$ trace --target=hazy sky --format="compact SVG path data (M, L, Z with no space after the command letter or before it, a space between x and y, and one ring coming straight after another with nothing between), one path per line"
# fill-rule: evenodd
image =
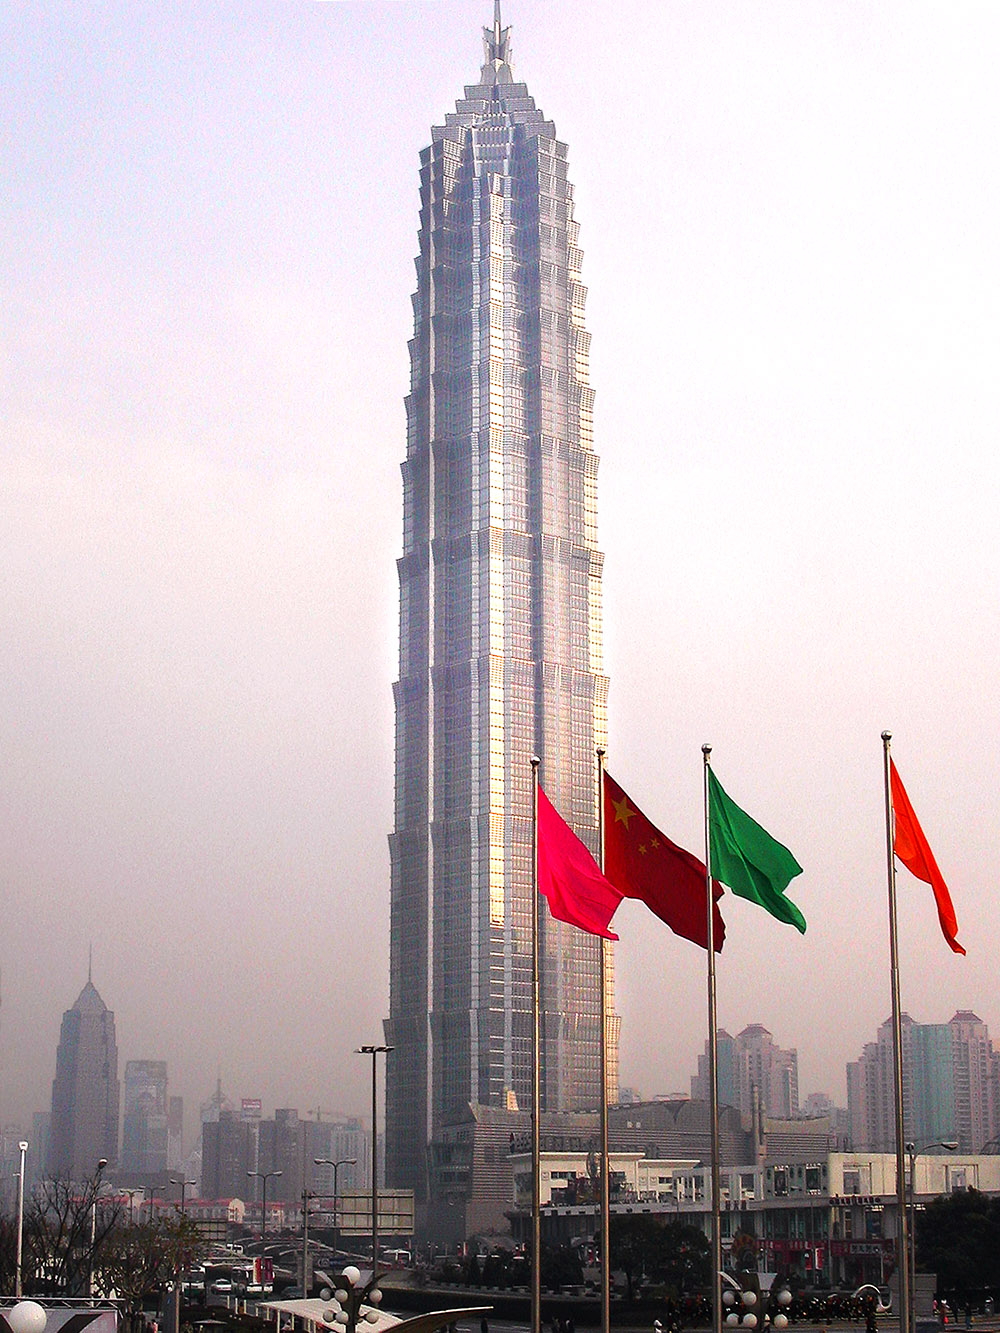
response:
M0 893L0 1119L48 1106L60 1018L83 984L92 939L95 981L117 1018L120 1059L161 1057L192 1108L221 1074L228 1093L327 1111L367 1106L367 1067L351 1048L379 1038L387 1003L388 870L404 415L416 243L418 152L478 70L489 0L379 3L66 3L0 9L2 225L0 403ZM810 925L805 937L728 895L719 1018L732 1032L755 1020L800 1052L800 1089L845 1096L844 1068L889 1012L880 730L894 730L894 757L951 886L968 958L953 957L939 935L929 889L899 874L904 1007L926 1023L972 1007L1000 1034L996 985L1000 432L1000 94L997 5L726 0L660 4L506 0L516 69L568 145L590 298L611 714L609 768L671 837L700 849L702 741L729 793L793 849L806 871L791 890ZM686 1089L706 1032L704 955L628 902L617 915L623 1080L651 1093Z

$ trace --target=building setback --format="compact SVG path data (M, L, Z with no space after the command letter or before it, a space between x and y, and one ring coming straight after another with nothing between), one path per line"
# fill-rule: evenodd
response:
M89 979L72 1008L64 1013L56 1059L56 1073L53 1081L48 1169L51 1176L80 1181L92 1177L101 1158L115 1164L118 1153L120 1090L114 1017Z
M531 1107L531 755L541 757L540 781L559 811L593 850L596 846L595 749L605 742L607 684L603 664L601 608L602 555L597 546L596 483L581 257L565 146L512 71L510 29L502 27L497 3L492 27L484 29L485 64L421 155L419 244L405 460L403 553L400 562L400 654L396 704L395 826L391 838L391 921L386 1124L387 1182L426 1198L428 1148L467 1107ZM598 942L542 912L542 1111L570 1114L599 1104ZM609 968L609 1091L617 1089L618 1020L613 1014L613 971Z

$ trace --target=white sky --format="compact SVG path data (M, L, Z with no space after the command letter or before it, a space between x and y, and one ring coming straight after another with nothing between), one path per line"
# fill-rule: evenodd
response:
M478 69L490 3L191 3L6 5L0 15L2 222L0 402L0 911L0 1119L23 1119L48 1104L60 1018L82 985L92 938L97 986L116 1013L121 1058L167 1058L173 1087L194 1105L221 1070L226 1091L279 1105L364 1110L367 1066L348 1052L380 1036L386 1003L396 585L419 151ZM702 740L730 794L793 849L806 871L791 890L810 923L805 938L729 896L718 1016L732 1032L755 1020L800 1052L800 1089L844 1096L844 1068L889 1012L880 730L893 729L895 759L953 892L968 958L953 958L939 935L929 890L900 873L904 1006L926 1023L972 1007L1000 1034L993 955L997 936L998 638L1000 83L996 76L1000 12L993 3L618 3L506 0L517 72L569 145L590 297L611 702L611 771L673 838L699 850ZM704 956L629 902L618 914L623 1080L651 1093L686 1089L705 1035Z

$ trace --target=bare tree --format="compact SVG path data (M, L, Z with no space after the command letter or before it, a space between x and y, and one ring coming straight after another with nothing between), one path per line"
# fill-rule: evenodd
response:
M139 1325L144 1303L167 1283L189 1269L205 1250L204 1242L195 1223L185 1216L178 1214L174 1217L161 1217L151 1222L130 1224L126 1221L119 1223L108 1236L96 1259L97 1280L101 1290L114 1293L124 1304L133 1328Z
M86 1295L101 1250L123 1214L119 1203L99 1197L100 1172L96 1172L91 1179L81 1184L62 1179L44 1180L36 1187L26 1207L24 1221L23 1288L26 1294L69 1295Z

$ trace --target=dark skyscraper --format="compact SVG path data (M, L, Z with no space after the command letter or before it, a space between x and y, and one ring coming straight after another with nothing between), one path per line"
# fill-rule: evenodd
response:
M606 737L607 680L603 668L601 606L602 555L597 546L595 456L581 260L565 146L512 71L510 30L502 27L497 3L479 82L469 87L421 155L419 247L407 419L396 724L395 828L391 838L391 947L386 1126L387 1183L425 1192L428 1146L467 1105L531 1106L531 754L541 758L541 782L559 810L591 848L596 848L595 749ZM599 955L596 940L552 919L542 910L542 1110L565 1111L596 1107L599 1099ZM609 1086L617 1088L618 1019L609 1021ZM613 977L609 968L609 1010L613 1013Z
M64 1013L56 1061L56 1072L52 1090L51 1133L48 1168L51 1175L82 1181L92 1176L101 1157L113 1163L117 1160L120 1094L114 1017L89 979L72 1008Z

